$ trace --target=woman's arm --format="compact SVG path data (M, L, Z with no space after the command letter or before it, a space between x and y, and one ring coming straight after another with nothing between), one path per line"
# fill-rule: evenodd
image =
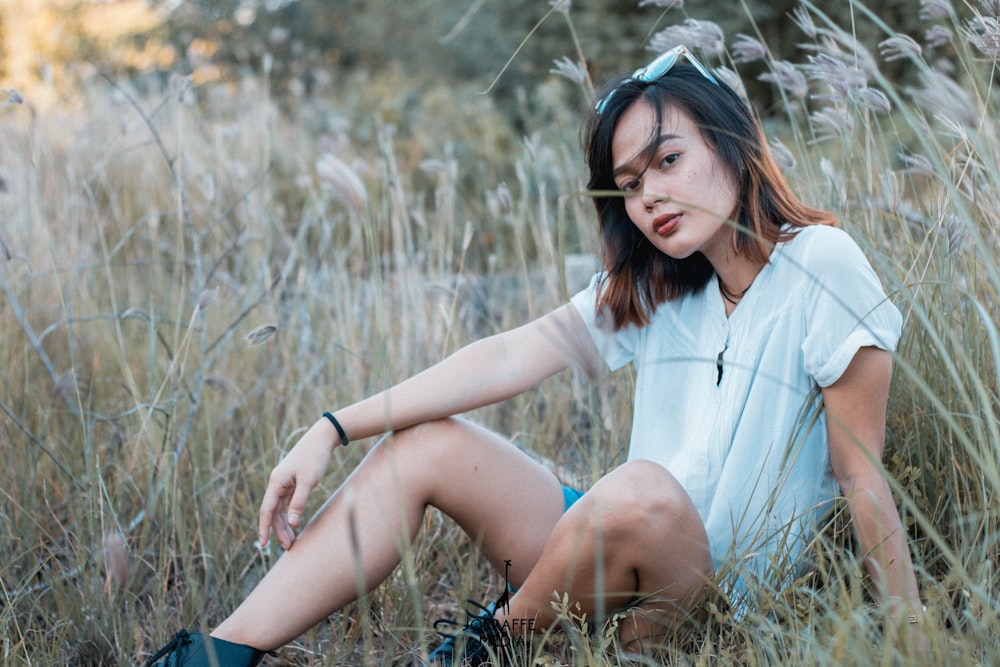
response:
M573 306L567 305L518 328L471 343L430 368L377 395L337 411L336 415L351 439L359 439L450 416L495 403L522 393L548 377L570 367L579 367L592 374L599 363L598 354L582 319ZM330 428L330 442L336 442L337 434Z
M357 440L450 416L495 403L523 392L550 376L570 367L578 367L593 375L602 362L584 322L574 306L568 304L536 320L513 330L477 341L459 350L437 364L387 390L359 402L337 410L335 414L350 440ZM298 526L309 494L325 473L333 447L341 440L330 420L320 418L273 470L260 508L259 537L262 544L266 543L271 526L285 549L295 541L293 529Z
M832 468L847 501L862 552L867 556L866 565L879 593L888 603L893 615L920 616L921 608L919 592L905 533L888 484L882 472L880 463L884 445L886 412L892 364L890 353L872 346L860 349L843 375L833 384L823 390Z

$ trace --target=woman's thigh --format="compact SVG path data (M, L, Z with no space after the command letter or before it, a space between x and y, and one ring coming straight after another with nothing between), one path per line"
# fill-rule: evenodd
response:
M565 510L564 488L549 470L502 437L476 424L462 419L453 418L414 427L396 434L383 453L399 457L399 475L407 475L415 466L421 469L425 480L424 501L450 516L474 540L480 544L485 556L498 570L503 571L508 560L511 584L519 585L535 565L554 526Z

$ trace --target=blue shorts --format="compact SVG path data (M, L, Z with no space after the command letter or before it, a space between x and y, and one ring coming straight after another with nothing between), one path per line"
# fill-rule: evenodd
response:
M564 511L568 510L573 504L583 496L584 492L568 486L563 485L562 489L564 498Z

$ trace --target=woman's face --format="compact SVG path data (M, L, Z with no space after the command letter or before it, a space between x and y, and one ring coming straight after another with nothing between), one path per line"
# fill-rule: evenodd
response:
M625 111L619 120L612 140L613 178L618 188L626 193L625 208L630 219L657 249L675 259L682 259L701 251L716 268L726 261L730 227L726 222L736 209L736 188L732 175L703 138L701 132L688 115L672 107L665 108L659 127L653 107L641 100Z

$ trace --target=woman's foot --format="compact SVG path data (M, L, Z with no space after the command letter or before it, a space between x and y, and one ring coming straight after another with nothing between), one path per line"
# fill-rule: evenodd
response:
M470 600L466 601L476 609L467 612L469 618L463 626L449 619L440 619L434 623L434 628L445 640L428 657L428 661L421 664L431 667L460 667L494 664L493 660L498 660L501 665L508 664L506 647L509 643L504 630L494 618L496 603L484 606ZM440 630L444 625L456 628L454 632ZM506 592L503 600L506 601Z
M181 630L169 643L162 648L146 663L146 667L255 667L267 653L252 647Z

